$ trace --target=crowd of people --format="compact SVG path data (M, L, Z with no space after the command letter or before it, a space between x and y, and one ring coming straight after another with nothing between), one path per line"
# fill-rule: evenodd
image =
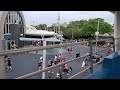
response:
M71 75L73 70L71 66L67 63L59 67L58 71L57 69L56 79L62 79L64 74L67 74L69 77ZM48 58L48 60L47 64L48 62L47 66L50 67L54 65L57 65L58 64L66 61L65 58L63 58L61 54L57 55L57 53L54 57L54 60L51 60L51 58ZM7 71L12 71L12 63L13 63L9 56L5 56L6 68ZM85 58L82 63L80 70L81 71L88 67L89 65L90 60L87 58ZM98 54L97 54L93 55L94 64L95 63L96 63L100 61L100 60L104 60L103 59L102 55ZM43 61L43 57L40 57L38 63L38 67L40 71L42 69ZM109 50L107 52L107 56L113 53L113 48L109 45L108 44ZM73 48L72 47L68 47L67 49L68 53L68 55L72 54ZM16 47L15 43L12 43L11 48L13 49L17 49L17 45ZM74 57L79 58L81 56L80 52L79 52L75 54L76 56ZM54 73L54 70L52 69L47 72L49 73ZM51 76L47 77L50 79L51 79Z
M62 79L64 74L66 73L66 74L70 76L72 72L72 67L66 63L66 64L63 65L58 68L56 76L56 79ZM60 63L65 62L65 58L62 58L61 54L57 55L55 55L54 60L51 60L51 58L48 58L48 65L47 63L48 67L54 66L52 65L56 65ZM43 57L40 57L39 59L38 66L39 70L43 69L42 68L43 61ZM54 70L52 69L48 71L48 74L53 73L54 73ZM49 74L48 79L51 79L51 77Z
M56 75L56 79L62 79L62 77L65 73L70 76L72 71L72 67L70 66L66 63L67 64L65 64L62 66L60 66L58 71ZM57 55L55 55L54 60L51 60L51 58L48 59L48 67L50 67L54 65L56 65L60 63L65 62L65 58L62 58L61 54ZM89 60L90 56L89 53L87 53L85 54L89 56L83 60L80 70L81 71L88 67L89 65L90 67L90 58ZM102 55L98 54L96 54L92 56L93 58L94 63L96 63L100 61L100 60L104 60L103 59ZM68 52L68 55L70 55L73 50L71 46L71 48L69 47L67 48ZM77 54L76 52L76 58L79 58L81 55L79 51ZM52 68L49 72L48 70L48 73L54 73L54 71ZM113 52L112 51L111 49L109 50L108 51L109 54ZM42 64L41 63L40 61L40 68ZM49 80L51 77L52 76L49 76Z

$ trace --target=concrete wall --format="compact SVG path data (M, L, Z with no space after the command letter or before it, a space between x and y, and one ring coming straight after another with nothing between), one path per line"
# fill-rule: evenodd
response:
M4 40L4 26L5 20L7 16L7 13L8 15L9 11L0 11L0 51L3 50L3 46L1 45L3 45L1 40ZM0 79L4 79L6 75L5 74L5 67L4 56L0 56ZM18 11L18 14L19 12L21 16L23 21L24 27L25 28L26 28L25 21L23 14L21 11Z
M115 11L114 18L114 38L119 38L115 40L115 45L119 44L117 47L116 45L115 51L116 51L120 50L120 15L120 11Z

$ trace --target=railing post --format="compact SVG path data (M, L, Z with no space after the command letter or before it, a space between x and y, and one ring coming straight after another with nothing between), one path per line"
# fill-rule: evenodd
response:
M43 50L43 68L41 69L45 69L46 67L46 50L47 49ZM45 79L45 72L43 72L42 75L42 79ZM46 46L46 40L43 41L43 46Z
M91 68L91 73L93 73L93 66L92 53L93 53L92 48L92 40L90 38L89 40L90 52L90 60L91 64L90 62Z
M113 36L113 50L115 53L115 38Z

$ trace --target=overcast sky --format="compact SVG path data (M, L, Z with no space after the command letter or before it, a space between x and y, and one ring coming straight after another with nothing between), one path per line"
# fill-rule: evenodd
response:
M61 24L62 22L66 22L80 20L84 19L84 20L92 18L101 18L105 19L105 21L111 24L115 23L114 22L114 16L111 12L107 11L60 11L60 15L61 19L60 18L61 22L60 20ZM52 25L52 24L57 22L58 12L59 11L23 11L25 17L26 23L31 25L35 24L33 25L42 24L47 24L48 26Z

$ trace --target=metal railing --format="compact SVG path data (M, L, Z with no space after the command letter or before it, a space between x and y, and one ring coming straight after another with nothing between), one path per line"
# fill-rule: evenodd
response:
M25 79L31 77L31 76L39 74L43 72L48 71L52 69L63 65L67 63L68 63L81 59L89 56L90 55L85 55L78 58L75 58L71 60L69 60L59 64L46 68L39 71L37 71L24 75L17 78L14 79ZM93 54L98 53L102 51L107 50L109 48L104 48L106 49L103 49L99 51L93 53ZM80 72L79 73L78 75L90 68L89 66L88 68ZM98 64L100 63L97 63L94 65ZM75 74L74 78L76 76Z
M92 42L96 42L96 40L91 40L90 41L86 41L73 43L68 43L56 45L51 45L39 47L31 48L27 48L23 49L25 48L21 49L12 50L2 51L0 52L0 56L11 55L12 54L27 53L28 52L41 50L48 49L56 48L68 46L79 45L89 43L89 44L91 48L92 51L92 45L91 47L92 43L91 45ZM47 71L51 70L52 69L63 65L67 63L68 63L81 59L85 57L88 57L88 55L83 55L85 56L80 56L82 57L72 59L59 64L46 68L39 71L37 71L24 75L17 78L14 79L25 79L41 73ZM85 71L91 68L92 73L93 72L93 68L92 67L98 64L99 64L99 62L93 65L92 63L91 66L80 72L70 77L69 79L73 79L75 77L79 75ZM92 61L92 54L93 54L106 50L110 48L106 48L104 49L103 49L97 52L92 52L90 53L91 63ZM110 39L100 39L102 40L97 40L98 41L105 41ZM115 45L113 45L113 48L115 48ZM114 42L114 39L113 40Z

